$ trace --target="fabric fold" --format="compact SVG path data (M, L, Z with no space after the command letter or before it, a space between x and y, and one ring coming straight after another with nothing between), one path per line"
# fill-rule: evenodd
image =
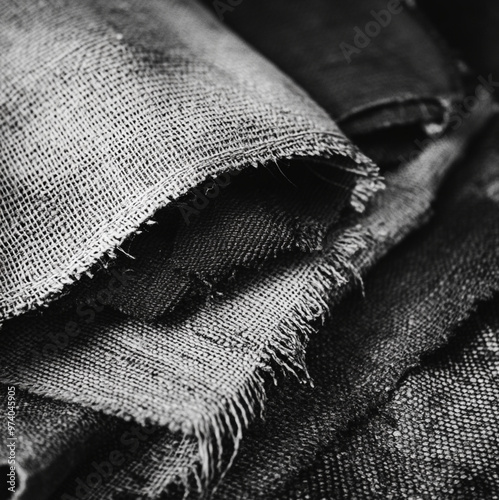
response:
M4 2L0 8L1 50L0 105L2 109L0 159L0 193L6 210L1 212L1 263L0 316L3 320L49 303L83 275L105 265L127 237L137 232L158 210L210 177L280 160L308 157L330 161L349 157L361 172L353 197L361 204L377 184L375 167L348 142L331 119L303 91L231 33L194 1L115 2L55 0L34 5L28 0Z
M19 470L22 487L15 500L54 496L62 499L155 500L162 497L262 498L285 493L300 495L332 463L328 451L351 423L376 411L421 357L441 347L478 304L498 289L499 265L496 255L498 184L495 141L499 125L487 86L477 87L469 114L455 116L464 95L460 74L442 42L410 2L311 2L243 2L224 19L254 47L250 47L195 0L49 0L33 4L28 0L9 0L0 7L0 193L4 210L0 210L0 384L15 387L22 401ZM380 160L386 176L385 191L377 169L365 152ZM485 129L488 135L466 156L472 137ZM368 35L374 21L380 25L379 34ZM125 459L114 464L115 451Z
M240 453L226 479L214 498L242 498L263 498L274 495L304 469L312 465L316 455L336 440L338 434L356 426L359 421L369 420L371 412L388 398L409 369L419 365L423 356L445 345L457 327L469 317L480 303L490 299L499 289L499 258L496 250L499 243L499 169L497 139L499 131L499 120L495 117L453 177L444 185L437 200L434 216L427 226L410 236L404 243L387 255L365 280L362 296L359 292L352 294L331 311L332 318L311 342L307 358L310 373L315 383L315 388L298 390L293 385L269 403L265 423L257 422L242 445ZM285 459L286 469L281 468Z
M400 126L445 123L453 106L462 96L463 91L458 73L446 44L421 14L413 2L373 0L359 2L316 0L305 3L299 0L267 2L263 0L242 3L225 14L223 19L239 34L307 90L338 122L347 135L355 136ZM216 12L217 5L207 1Z

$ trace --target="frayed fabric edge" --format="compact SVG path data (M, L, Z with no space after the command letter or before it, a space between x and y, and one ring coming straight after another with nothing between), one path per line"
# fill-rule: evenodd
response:
M77 256L62 274L38 281L31 291L25 292L19 291L10 297L4 298L0 310L0 323L15 316L46 306L57 298L84 275L100 267L107 267L109 261L114 259L121 249L121 245L128 237L140 234L146 225L154 223L153 218L156 211L165 207L182 195L208 179L219 175L240 172L248 168L277 162L281 160L296 160L309 157L331 164L336 168L346 170L340 164L334 165L335 158L344 157L352 159L360 169L347 169L357 177L349 202L356 211L363 211L370 198L384 186L376 165L347 140L334 134L312 133L294 136L270 145L260 145L252 151L231 151L223 155L211 159L209 165L203 169L203 173L194 173L181 190L169 194L170 187L166 184L159 185L144 194L136 201L123 209L121 216L114 220L106 231L107 237L96 246L91 254Z
M358 284L362 287L362 275L393 246L399 243L412 231L422 226L430 218L431 206L439 187L452 166L463 156L468 142L462 138L468 138L484 125L493 113L482 108L462 131L438 140L415 160L401 168L400 172L393 175L393 187L386 190L375 202L370 213L362 224L336 231L333 236L334 242L321 257L321 263L314 269L302 302L290 312L287 318L282 321L278 329L261 354L261 363L253 372L243 390L238 394L222 409L223 413L215 418L215 425L195 430L199 440L202 473L198 484L205 490L217 469L221 474L218 485L230 468L237 454L245 430L258 411L263 414L267 398L266 381L269 377L277 386L279 374L290 375L302 383L313 384L306 365L305 356L309 339L316 329L316 325L324 323L332 307L344 294L348 288ZM234 441L234 450L227 465L221 470L221 452L216 458L211 454L212 448L210 436L216 436L216 443L220 443L225 428ZM404 185L401 194L396 178L406 179L411 172L415 172L413 185ZM386 229L382 213L397 214L391 231ZM236 422L236 427L223 425L232 419ZM428 160L435 154L438 166ZM252 393L257 394L253 399L247 399ZM211 487L211 494L217 489L216 485ZM223 427L217 427L216 423L222 423Z

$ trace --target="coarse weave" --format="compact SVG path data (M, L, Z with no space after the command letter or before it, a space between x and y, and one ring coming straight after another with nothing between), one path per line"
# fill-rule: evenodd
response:
M50 0L42 2L7 0L0 5L0 137L0 195L2 202L0 214L0 321L47 303L87 271L112 255L115 249L159 209L211 176L285 158L310 157L326 160L349 157L355 164L360 178L352 196L361 205L374 189L372 180L376 175L374 166L349 143L326 113L274 66L255 53L194 0L178 0L138 2L117 0Z
M216 498L232 499L272 497L303 469L311 465L318 453L336 439L338 432L354 428L359 421L369 420L369 412L386 399L409 368L419 365L421 356L436 349L446 342L458 324L466 319L477 303L490 298L493 292L499 290L499 256L496 250L499 242L499 150L497 139L499 132L499 118L495 118L455 176L446 184L437 201L435 215L430 223L385 257L366 279L363 291L351 294L332 311L332 319L312 341L307 352L307 365L316 388L298 390L293 385L273 400L269 400L266 422L257 422L244 441L234 466L217 492ZM356 484L353 480L345 491L355 493ZM497 453L489 458L489 467L497 458ZM377 482L384 484L381 476ZM414 476L413 485L418 486Z
M147 320L156 319L178 306L180 302L204 297L214 292L224 279L236 277L241 270L258 269L265 262L283 254L321 250L327 230L352 211L349 201L355 181L355 174L347 171L356 166L342 162L346 170L333 169L330 165L317 165L310 160L302 164L296 160L293 165L261 168L234 178L212 180L193 192L185 201L174 202L167 213L154 216L158 223L128 244L122 244L127 254L116 257L111 267L98 273L90 279L85 278L71 289L71 293L64 300L65 307L75 307L75 302L91 304L104 302L130 316ZM127 278L125 283L107 296L101 292L115 272Z
M281 499L351 499L492 500L499 499L499 358L499 331L498 298L497 294L465 322L448 345L424 360L419 367L409 372L392 393L388 402L368 418L355 423L348 431L339 435L318 458L314 466L302 473Z
M67 329L71 316L61 316L57 310L32 318L27 316L7 322L3 332L7 347L0 355L2 380L11 381L36 393L78 403L141 422L152 422L197 438L198 454L190 458L201 463L200 479L210 478L220 468L225 436L234 441L225 449L237 448L243 432L265 398L265 373L272 374L278 366L298 373L303 379L306 369L303 358L307 335L314 321L326 314L328 293L344 289L410 231L426 219L437 188L464 146L466 139L484 119L482 114L476 121L431 145L418 160L387 177L388 188L362 218L329 238L326 251L297 259L279 260L256 277L240 282L223 296L214 299L186 317L176 316L175 321L144 324L104 311L86 326L80 317L79 330ZM162 461L160 443L154 450L152 464L145 453L130 463L126 471L147 471L147 479L137 482L130 491L146 498L155 498L158 483L166 489L170 451ZM174 465L175 470L189 470L196 465L185 461L186 455L181 453ZM104 497L119 486L120 480L94 491Z
M310 6L297 2L249 2L229 17L248 39L298 81L332 116L345 118L346 131L351 132L362 123L361 147L383 165L398 165L427 138L422 124L444 129L450 122L449 115L464 96L453 59L416 12L403 4L393 16L386 9L379 15L393 17L393 27L387 27L373 49L350 62L330 52L357 23L368 21L374 8L381 9L381 2L334 3L314 1ZM342 170L323 168L307 160L295 168L282 162L276 168L268 167L276 179L267 176L267 169L259 169L255 175L206 182L187 195L166 218L150 234L122 246L133 259L124 256L114 262L120 273L128 272L127 284L110 297L104 297L105 302L130 316L150 320L165 314L184 300L213 293L220 282L229 277L235 277L241 268L258 268L264 261L290 251L312 251L322 248L324 233L335 223L353 185L355 165L345 159ZM74 306L74 300L99 301L97 295L111 275L103 271L102 275L80 285L85 291L74 291L68 302ZM313 50L314 58L310 61L308 50Z

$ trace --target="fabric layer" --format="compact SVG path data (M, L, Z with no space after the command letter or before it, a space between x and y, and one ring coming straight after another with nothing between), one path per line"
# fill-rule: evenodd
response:
M59 484L77 468L79 464L91 459L98 449L104 445L110 433L115 432L121 423L116 419L97 414L82 406L63 403L52 399L41 398L18 389L1 384L0 414L3 425L0 430L0 443L2 447L2 454L0 458L0 470L4 479L11 465L15 466L17 477L15 481L16 493L7 497L17 500L39 500L47 498L54 492ZM8 411L12 406L11 427L7 425ZM2 495L8 493L2 483ZM8 406L9 395L14 405Z
M340 124L345 133L350 136L369 133L397 126L420 125L445 122L453 103L463 95L460 79L445 44L420 14L412 2L376 0L369 0L360 2L316 0L305 2L298 0L283 0L270 2L255 0L250 2L243 2L224 16L224 20L239 34L307 90ZM216 11L217 5L209 2Z
M363 419L346 432L339 435L318 458L314 466L302 473L282 497L288 499L325 498L407 499L411 498L453 500L499 499L499 419L497 409L499 405L499 322L496 295L468 319L459 329L450 343L431 356L423 359L421 365L410 371L390 396L389 401L367 419Z
M239 498L243 490L243 498L263 498L281 488L304 468L311 465L317 453L335 439L336 434L368 416L369 412L384 401L408 369L419 364L421 355L435 350L447 341L456 326L466 319L479 302L488 299L499 287L499 259L496 249L499 242L499 168L496 139L499 129L499 121L496 117L455 176L446 183L440 194L431 222L388 255L365 280L363 291L352 294L332 311L332 319L311 344L307 358L310 373L316 388L299 390L292 386L274 401L269 400L266 422L258 422L250 437L244 441L239 456L218 493L219 498Z
M333 158L349 158L357 163L360 179L353 198L360 206L376 186L374 166L349 143L325 113L283 74L236 38L195 1L142 2L53 0L35 3L9 0L0 6L0 104L1 108L0 193L5 208L0 215L1 263L0 320L44 305L85 273L107 261L119 245L158 210L210 176L289 158L312 157L330 162Z
M253 276L231 288L190 314L176 316L174 322L146 325L103 310L87 327L83 322L71 334L65 333L69 318L57 314L31 318L27 316L5 323L4 334L10 348L1 355L2 366L1 379L13 382L33 392L85 405L113 414L166 426L172 431L181 431L196 438L199 446L198 460L202 463L200 478L210 478L221 467L224 450L235 452L246 428L265 400L266 378L275 376L277 366L306 380L306 368L303 357L308 336L315 322L328 312L328 295L344 293L376 261L411 231L426 220L437 189L451 166L461 153L469 135L481 125L485 117L481 115L464 129L435 143L416 161L387 177L388 188L362 218L331 234L324 252L273 263L276 267L257 277ZM149 480L160 484L167 471L160 465L149 467ZM134 470L148 465L138 458L130 467ZM140 491L146 498L150 491L147 480ZM164 463L156 456L154 463Z

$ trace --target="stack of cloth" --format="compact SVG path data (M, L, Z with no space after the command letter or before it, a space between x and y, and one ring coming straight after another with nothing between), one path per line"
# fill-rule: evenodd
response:
M0 498L22 500L321 499L499 499L499 110L495 103L499 87L499 43L492 13L479 17L485 30L469 30L459 3L389 0L2 0L0 7L0 465L2 480ZM478 39L486 33L490 58Z

